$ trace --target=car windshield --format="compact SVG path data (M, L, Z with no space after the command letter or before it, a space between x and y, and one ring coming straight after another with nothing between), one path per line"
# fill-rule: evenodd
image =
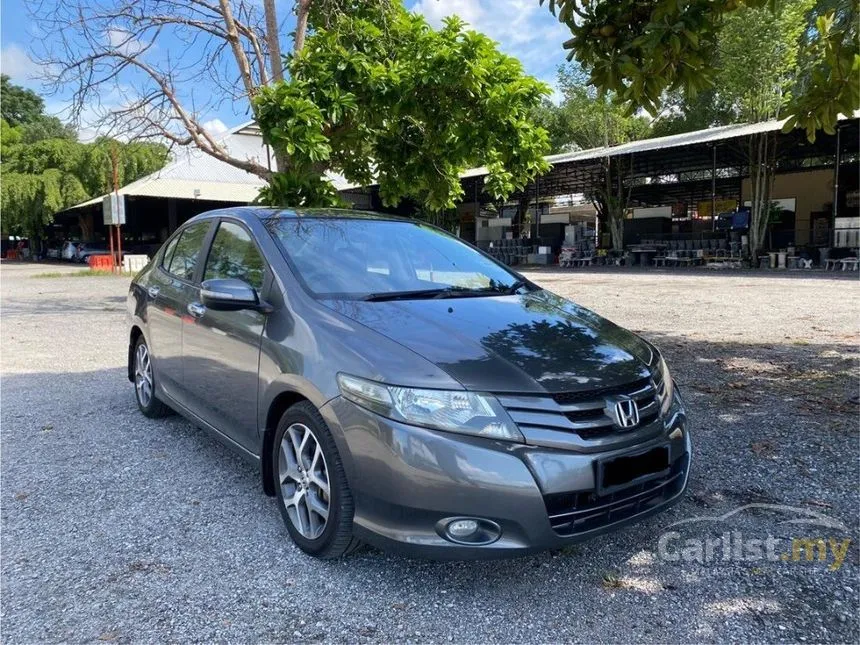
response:
M268 220L268 225L274 236L281 244L295 269L309 289L319 298L386 300L439 297L460 297L512 293L525 285L518 277L454 237L434 227L417 222L350 218L323 218L292 217Z

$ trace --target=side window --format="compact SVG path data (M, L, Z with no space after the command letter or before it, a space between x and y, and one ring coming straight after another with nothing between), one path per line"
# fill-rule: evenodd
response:
M174 250L180 236L174 236L168 243L162 255L161 262L161 266L166 270L168 269Z
M221 222L214 238L208 258L205 271L204 280L233 278L242 280L259 291L263 285L265 265L261 255L250 235L242 226L229 222Z
M181 233L175 246L167 268L169 273L185 280L193 280L197 261L202 247L203 240L210 226L210 222L201 222L190 226Z

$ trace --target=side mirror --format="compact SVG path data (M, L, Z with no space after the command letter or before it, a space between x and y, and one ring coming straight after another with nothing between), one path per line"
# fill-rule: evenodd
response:
M202 282L200 293L202 303L205 307L215 310L227 310L258 309L261 303L256 290L245 282L238 279L212 279Z

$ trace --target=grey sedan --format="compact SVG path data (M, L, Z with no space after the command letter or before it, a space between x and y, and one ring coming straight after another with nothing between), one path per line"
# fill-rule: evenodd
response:
M154 418L175 410L258 465L264 492L276 497L289 535L302 550L317 557L339 557L364 542L429 558L481 558L522 554L590 538L668 507L684 494L690 467L691 445L683 403L664 360L654 346L592 312L536 286L463 241L425 223L377 214L342 210L286 210L249 207L211 211L181 225L132 283L128 297L129 331L128 371L141 412Z

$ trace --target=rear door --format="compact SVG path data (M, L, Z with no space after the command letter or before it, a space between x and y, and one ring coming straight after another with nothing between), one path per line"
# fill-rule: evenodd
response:
M211 220L192 224L180 230L167 244L163 255L147 286L148 306L148 325L150 349L155 359L153 364L156 372L156 380L170 397L183 405L188 405L188 394L184 382L182 364L182 347L183 319L190 317L187 311L188 304L196 299L198 291L196 286L198 261L202 254L203 244L213 224Z
M255 310L219 311L205 308L198 300L191 306L197 316L183 323L183 370L191 401L189 406L194 413L252 453L258 452L257 417L258 371L261 339L266 320L266 315ZM215 232L202 275L201 281L223 278L240 279L256 289L263 300L272 277L261 252L249 230L237 220L221 219Z

